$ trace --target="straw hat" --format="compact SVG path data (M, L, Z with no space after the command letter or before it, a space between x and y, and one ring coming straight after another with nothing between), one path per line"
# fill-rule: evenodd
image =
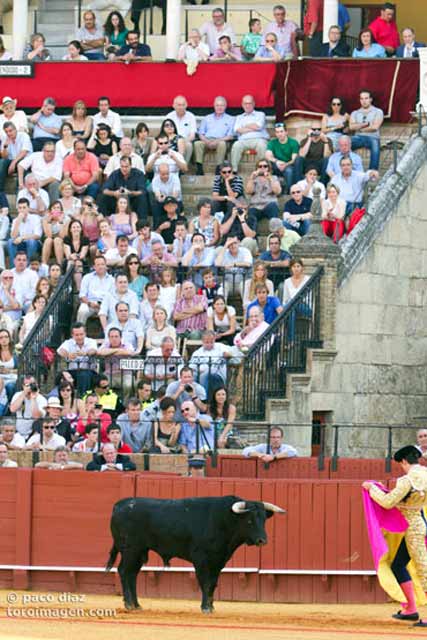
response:
M11 97L7 96L5 96L5 98L4 96L0 105L0 111L3 111L3 108L5 104L9 103L13 103L16 108L17 103L17 99L12 99Z

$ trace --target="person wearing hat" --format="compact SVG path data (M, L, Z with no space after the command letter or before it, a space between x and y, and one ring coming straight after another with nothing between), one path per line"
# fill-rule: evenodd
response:
M407 521L408 525L391 565L391 570L402 591L406 598L404 609L391 616L397 620L417 621L415 626L427 627L427 622L419 619L415 597L414 583L406 567L411 560L423 591L427 593L427 559L426 536L426 523L422 511L427 505L427 469L419 464L421 453L414 445L407 445L398 450L394 456L394 460L399 463L405 475L399 478L394 489L386 494L377 484L369 481L364 482L362 486L376 503L385 509L397 508Z
M269 246L269 242L272 235L278 235L280 238L280 248L281 250L289 253L290 247L297 243L302 237L295 231L288 229L284 226L282 221L278 218L272 218L269 222L269 229L270 233L267 238L267 246Z
M177 199L172 196L165 197L163 204L163 213L160 218L159 225L156 230L162 237L166 245L171 245L172 247L175 237L175 229L178 221L187 221L187 219L182 215L178 213L179 204Z
M3 131L3 126L5 122L12 122L15 126L18 132L22 131L28 134L28 127L27 116L23 110L16 110L17 100L12 98L9 95L2 98L0 106L0 131Z
M73 431L70 423L67 419L62 417L62 410L63 408L61 403L59 397L53 396L48 398L46 408L47 415L53 422L56 433L64 438L67 444L75 440ZM32 429L33 434L36 433L41 433L44 419L39 419L33 422Z

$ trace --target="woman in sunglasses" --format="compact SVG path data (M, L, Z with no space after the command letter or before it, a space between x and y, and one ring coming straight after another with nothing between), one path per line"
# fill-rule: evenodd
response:
M176 125L174 121L168 118L162 122L160 131L158 136L167 135L169 142L169 148L174 151L179 153L184 156L185 154L185 142L182 136L179 136L178 131ZM154 139L151 150L151 153L154 153L158 148L157 141Z
M138 257L134 254L130 254L125 261L125 272L128 278L129 284L129 289L136 293L138 300L142 301L144 293L145 286L148 282L148 280L145 276L140 274L141 268L141 263Z
M323 132L332 142L334 151L336 151L338 147L338 139L344 134L348 133L349 115L346 111L343 99L337 96L332 96L327 112L323 117L321 127Z
M269 219L279 217L278 197L281 192L281 188L279 180L272 172L272 167L270 162L266 160L260 160L257 165L257 169L251 174L246 183L246 193L250 196L249 205L249 215L255 215L258 220L264 217Z

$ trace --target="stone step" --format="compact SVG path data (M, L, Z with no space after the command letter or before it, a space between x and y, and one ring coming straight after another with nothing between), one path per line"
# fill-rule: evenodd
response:
M73 30L75 27L75 14L73 9L67 10L64 7L64 10L59 10L57 5L56 10L43 10L38 13L38 19L37 24L40 29L42 26L55 24L57 29L63 31L67 29L70 25Z

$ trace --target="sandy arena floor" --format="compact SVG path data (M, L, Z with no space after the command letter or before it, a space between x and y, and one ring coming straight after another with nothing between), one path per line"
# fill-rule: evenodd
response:
M10 640L32 639L71 640L89 640L101 638L105 640L117 640L133 638L140 640L237 640L332 640L352 640L359 636L363 640L393 639L401 640L426 636L426 630L414 628L411 624L394 621L389 617L396 609L396 605L301 605L217 602L215 614L208 616L201 614L197 601L177 600L142 600L143 611L136 613L127 613L123 610L121 597L115 596L81 595L81 601L67 602L68 594L22 591L0 591L0 638Z

